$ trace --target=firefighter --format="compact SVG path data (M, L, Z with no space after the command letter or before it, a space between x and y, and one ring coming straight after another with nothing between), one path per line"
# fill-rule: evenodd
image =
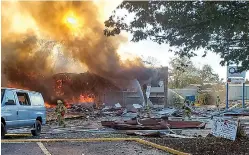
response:
M189 101L187 100L183 107L184 112L184 116L187 116L190 120L191 114L191 110L189 106Z
M63 103L62 100L57 100L57 106L55 111L57 115L57 120L59 124L59 126L61 126L65 127L65 120L64 116L67 111L67 109Z
M219 95L217 95L216 102L216 106L219 111L220 102L220 98Z

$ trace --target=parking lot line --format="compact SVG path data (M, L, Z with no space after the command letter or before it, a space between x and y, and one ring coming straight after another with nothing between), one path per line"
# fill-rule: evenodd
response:
M1 140L2 143L17 142L93 142L97 141L95 142L102 141L136 141L134 140L139 138L85 138L81 139L19 139Z
M44 145L40 142L37 142L38 145L45 155L51 155Z
M33 134L27 133L10 133L8 134L4 135L6 136L31 136Z
M86 139L82 138L84 139L23 139L5 140L1 140L1 143L10 143L21 142L25 143L26 142L39 142L43 145L41 142L94 142L117 141L133 141L141 144L150 146L158 149L163 150L170 153L178 155L189 155L188 153L182 152L168 147L156 144L139 138L92 138Z

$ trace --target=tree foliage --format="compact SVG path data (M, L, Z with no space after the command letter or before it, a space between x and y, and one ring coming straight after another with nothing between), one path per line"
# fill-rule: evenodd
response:
M216 72L215 74L211 66L207 64L205 64L199 72L200 72L200 76L202 84L204 83L217 82L219 81L219 76Z
M133 35L132 41L139 41L149 39L160 44L167 43L173 47L177 47L177 51L174 52L182 57L185 56L191 57L196 55L195 50L202 48L206 51L203 56L207 55L207 51L211 51L217 53L222 58L221 65L226 65L234 63L242 65L241 70L249 70L249 60L245 58L249 55L249 2L237 1L167 1L125 1L117 8L128 10L129 13L135 15L131 22L127 22L127 16L116 16L114 11L112 16L105 22L106 28L104 31L105 35L110 36L118 34L124 29Z
M170 61L169 65L170 63L171 70L170 74L171 74L169 82L169 87L172 88L182 88L187 86L190 84L194 84L199 83L198 78L199 74L198 76L197 70L194 66L193 63L187 58L185 57L181 59L179 58L174 58Z
M191 84L198 84L203 85L206 83L219 83L219 75L215 73L210 65L202 65L204 66L200 69L194 66L192 62L189 58L185 57L181 58L174 57L170 62L170 68L171 66L169 85L170 88L183 88Z

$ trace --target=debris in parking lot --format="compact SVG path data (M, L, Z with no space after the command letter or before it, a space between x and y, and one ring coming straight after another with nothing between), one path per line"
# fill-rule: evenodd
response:
M126 134L129 135L136 135L150 137L161 137L162 134L158 131L127 131Z
M120 108L123 107L119 104L121 103L116 103L118 104L115 104L115 108Z
M141 109L142 107L142 105L138 104L133 104L133 107L137 109Z
M151 130L168 129L169 126L172 129L194 128L205 128L206 123L195 121L174 121L158 119L154 119L150 118L151 119L143 119L139 120L139 124L140 123L139 125L136 120L120 121L101 121L102 126L110 127L113 128L121 130L126 130L130 129L136 130L134 129L141 130Z
M183 114L181 109L173 108L167 108L159 107L150 109L151 113L150 118L145 118L146 111L142 105L138 104L132 104L128 106L122 106L119 102L110 107L110 104L105 105L99 110L94 108L94 106L85 104L73 104L68 110L69 112L65 118L81 117L82 120L85 121L92 118L98 118L99 129L104 128L111 128L121 133L124 132L129 135L150 137L169 137L182 138L205 137L211 132L212 124L212 120L219 118L225 118L229 120L239 120L243 118L241 129L248 135L249 128L247 123L249 119L245 119L248 112L246 110L236 109L234 108L227 111L221 109L218 111L212 108L192 107L193 111L191 118L187 120L182 116ZM53 113L53 109L46 110L50 113ZM126 132L126 130L135 130L131 132ZM162 132L158 130L165 130ZM54 117L50 116L52 118Z

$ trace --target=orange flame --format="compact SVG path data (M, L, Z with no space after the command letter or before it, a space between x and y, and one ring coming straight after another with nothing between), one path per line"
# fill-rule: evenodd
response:
M48 108L55 108L57 106L55 105L50 104L46 102L45 102L45 107Z
M90 96L88 95L82 94L78 97L72 97L72 99L65 99L65 104L66 108L71 108L71 105L75 103L92 103L94 102L94 98L93 96L95 95ZM58 80L56 81L58 84L56 90L55 88L57 96L62 96L64 94L61 89L62 87L62 80ZM7 86L7 87L12 88L22 89L27 90L31 90L28 88L22 87L17 84L12 83L8 83ZM56 106L55 104L51 104L47 102L44 103L46 108L55 108Z
M66 108L71 108L71 104L67 103L66 102L66 106L65 104Z
M56 105L47 103L46 101L45 103L45 107L48 108L56 108ZM66 108L71 108L71 105L69 103L65 103Z
M79 101L77 102L81 103L85 103L90 102L90 103L94 102L94 98L86 96L81 94L79 98Z

